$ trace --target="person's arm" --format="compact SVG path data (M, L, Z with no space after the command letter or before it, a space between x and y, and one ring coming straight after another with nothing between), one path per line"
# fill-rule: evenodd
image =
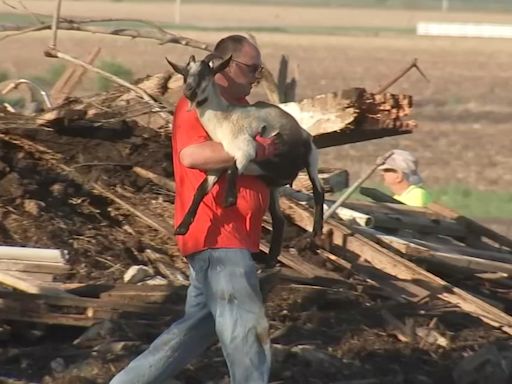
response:
M211 171L228 168L233 164L235 160L229 153L225 151L223 145L217 142L208 140L200 143L192 144L182 149L180 153L180 160L185 167L198 169L205 171ZM255 139L256 141L256 156L255 160L259 161L271 158L275 155L279 148L279 144L275 138L265 138L258 135Z
M230 166L234 163L234 158L228 153L224 149L223 145L217 142L211 141L204 141L204 142L193 144L182 149L180 153L180 160L185 167L197 169L205 171L210 171L228 168Z

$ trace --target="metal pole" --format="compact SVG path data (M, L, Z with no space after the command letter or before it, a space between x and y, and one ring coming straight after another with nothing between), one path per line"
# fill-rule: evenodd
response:
M378 159L375 165L364 175L358 180L349 188L345 192L325 213L323 218L324 222L335 212L337 208L341 206L355 191L358 188L372 175L379 166L383 165L386 161L392 154L393 154L391 150L388 154Z

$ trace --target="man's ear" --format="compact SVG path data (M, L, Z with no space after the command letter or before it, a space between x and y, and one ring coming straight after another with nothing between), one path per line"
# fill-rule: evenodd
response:
M396 171L395 173L397 182L407 181L407 178L405 174L401 171Z

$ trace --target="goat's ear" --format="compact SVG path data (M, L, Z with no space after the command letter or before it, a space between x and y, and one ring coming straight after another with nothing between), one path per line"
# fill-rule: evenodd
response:
M214 70L213 68L214 75L225 70L231 62L232 56L230 55L229 57L224 60L214 67Z
M175 72L183 76L184 77L186 77L188 73L186 66L182 66L174 63L171 61L166 57L166 60L171 67L172 67Z

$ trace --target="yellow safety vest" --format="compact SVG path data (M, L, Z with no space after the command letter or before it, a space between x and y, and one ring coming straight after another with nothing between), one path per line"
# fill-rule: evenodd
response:
M415 185L411 185L408 189L403 192L402 194L393 196L395 199L400 201L405 204L410 206L421 207L426 207L431 201L432 203L432 198L430 194L423 188L419 186Z

